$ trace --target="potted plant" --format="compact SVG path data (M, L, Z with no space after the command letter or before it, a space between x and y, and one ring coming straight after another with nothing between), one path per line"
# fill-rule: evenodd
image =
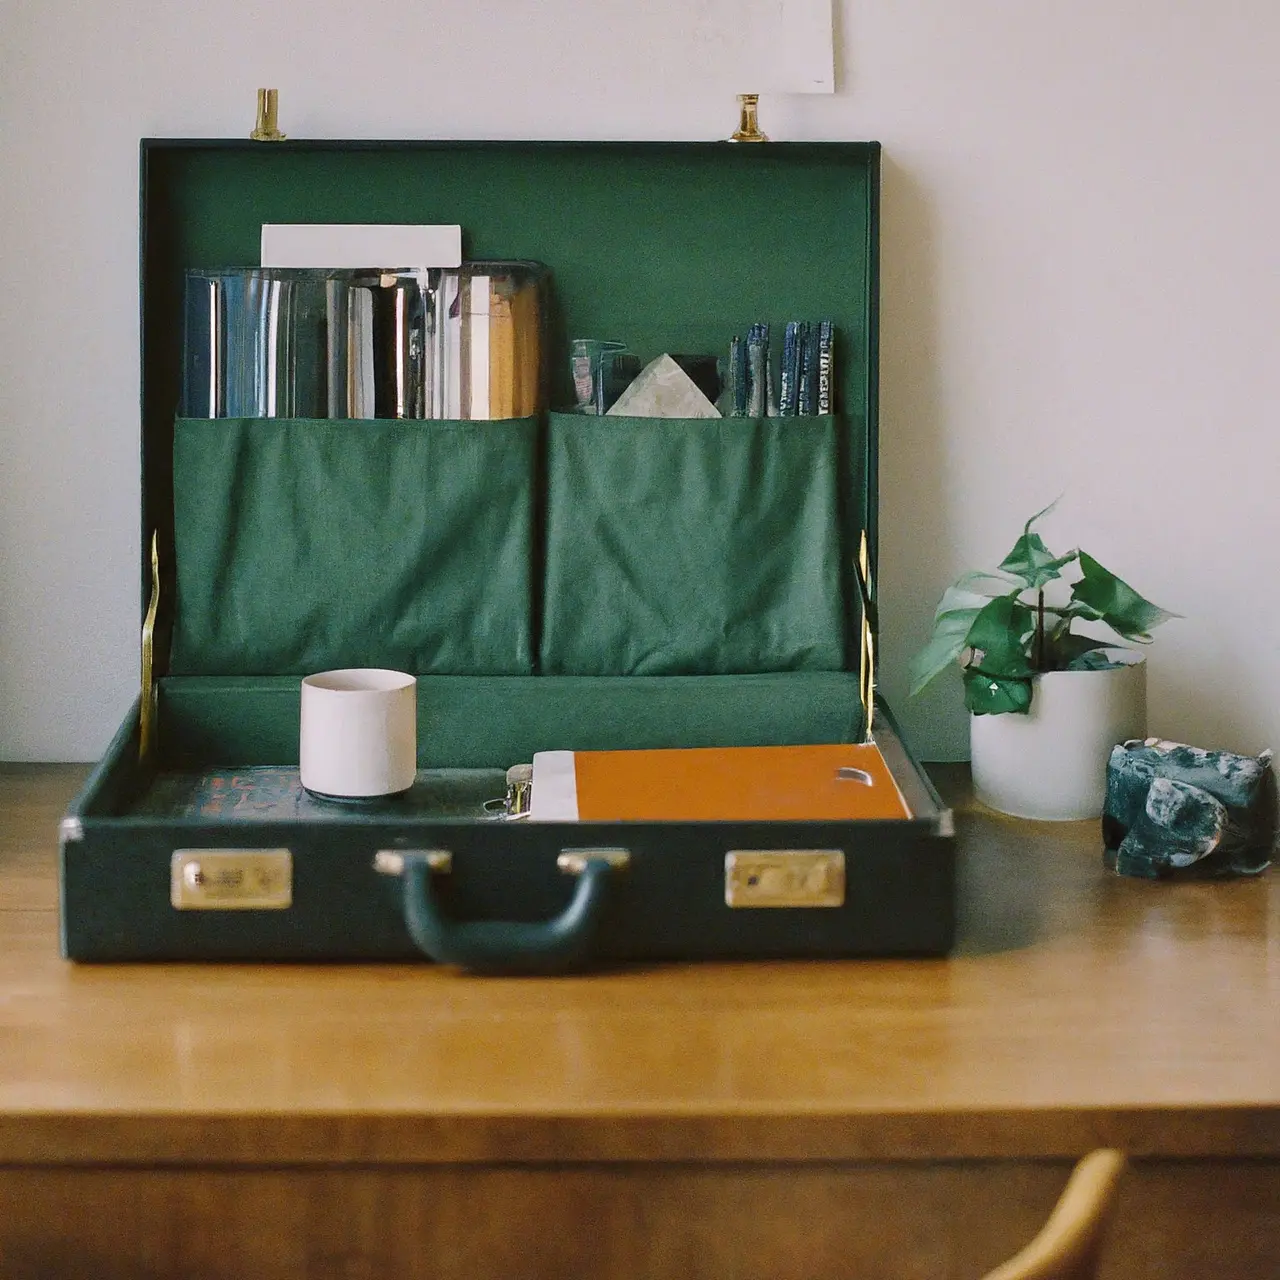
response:
M1053 819L1094 818L1103 812L1107 755L1115 743L1145 735L1145 665L1139 652L1117 645L1117 639L1141 645L1151 642L1151 629L1175 615L1151 603L1081 549L1055 556L1033 528L1052 506L1028 520L1021 536L996 570L965 572L945 593L936 611L932 639L913 662L913 695L957 659L963 670L965 704L971 714L971 754L975 794L987 805L1018 816ZM1110 636L1075 630L1078 624L1102 626Z

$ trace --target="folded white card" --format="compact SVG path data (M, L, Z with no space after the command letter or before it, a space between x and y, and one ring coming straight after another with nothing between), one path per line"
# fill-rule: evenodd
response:
M457 268L462 260L461 227L457 225L405 224L263 224L261 234L261 266L288 268L406 269Z
M678 364L666 353L647 365L606 413L615 416L639 416L669 418L718 418L722 415Z

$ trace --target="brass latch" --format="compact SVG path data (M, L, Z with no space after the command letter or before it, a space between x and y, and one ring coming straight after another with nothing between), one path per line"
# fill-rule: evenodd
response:
M734 850L725 854L725 902L732 908L810 908L843 906L846 894L845 854L842 850L800 849L796 850Z
M178 910L282 910L292 906L292 854L288 848L271 849L175 849L171 859L171 905Z

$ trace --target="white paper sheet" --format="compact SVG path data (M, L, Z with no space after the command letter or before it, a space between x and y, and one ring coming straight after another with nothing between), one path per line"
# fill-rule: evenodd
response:
M533 772L531 785L529 821L579 821L574 751L548 751L535 753L532 762Z
M261 266L282 268L415 269L439 267L456 269L462 261L461 227L457 225L403 224L263 224L261 232Z

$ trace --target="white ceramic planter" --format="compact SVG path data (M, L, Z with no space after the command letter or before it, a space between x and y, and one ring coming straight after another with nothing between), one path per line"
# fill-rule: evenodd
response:
M1106 671L1050 672L1036 678L1030 713L975 716L970 717L972 773L975 795L986 805L1014 816L1050 820L1099 818L1104 806L1107 762L1112 747L1122 741L1146 736L1146 668L1142 656L1120 649L1111 656L1127 665Z

